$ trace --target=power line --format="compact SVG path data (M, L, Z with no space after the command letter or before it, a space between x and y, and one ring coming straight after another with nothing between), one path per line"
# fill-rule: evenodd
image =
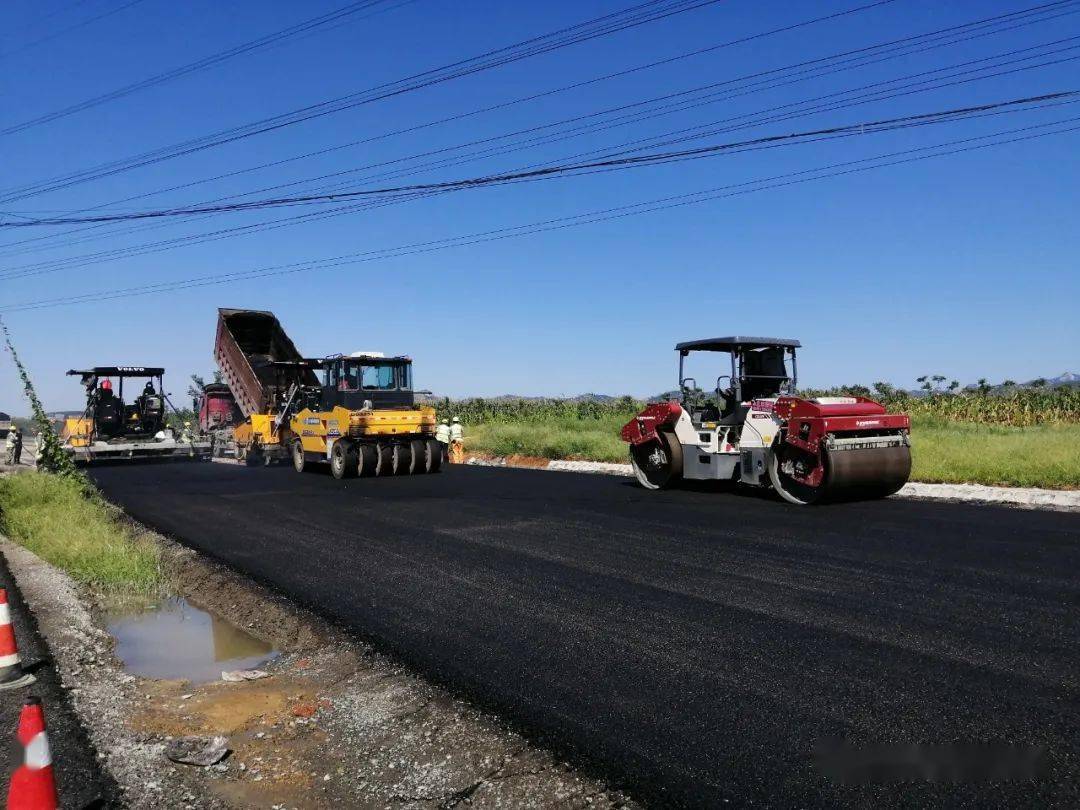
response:
M714 123L740 123L711 130L711 135L823 112L830 112L871 102L884 100L1000 76L1045 66L1045 63L959 79L949 76L937 80L911 83L886 91L866 92L852 99L836 100L841 96L918 77L954 70L960 67L1002 57L997 56L883 81L803 101L778 106L754 113L737 116ZM120 258L129 258L217 240L266 231L304 222L309 222L419 198L442 192L427 192L376 204L370 202L341 206L330 210L239 226L106 251L9 268L0 275L8 279L88 266ZM626 147L659 140L655 137L606 147L600 150L567 156L571 160L598 153L619 154L628 151ZM390 175L401 176L416 173L417 169ZM671 143L689 139L684 137L660 142ZM687 132L680 129L663 137ZM806 106L823 100L828 103ZM781 110L785 111L783 115L772 114ZM1017 53L1011 50L1004 55ZM619 148L623 152L611 152ZM378 179L377 175L367 179Z
M48 35L32 41L6 53L0 54L0 59L8 58L47 42L78 29L121 12L144 1L145 0L132 0L120 6L77 23Z
M889 97L897 97L896 88L887 91L874 89L910 79L938 74L1023 53L1030 55L992 66L994 69L1037 59L1076 49L1079 45L1031 55L1030 51L1080 39L1079 36L1066 39L957 64L943 68L932 70L823 95L807 100L774 107L768 110L736 116L626 143L627 147L634 146L633 151L687 141L731 131L731 122L752 119L754 124L774 122L778 118L764 119L757 118L764 113L791 110L815 102L838 98L865 90L870 91L852 99L844 99L840 107L818 107L798 114L827 111L850 106L850 102L860 102L881 100L875 97L884 92L890 93ZM368 180L393 178L415 173L420 170L456 165L483 157L488 157L536 145L553 143L587 133L593 133L699 107L789 85L812 78L879 63L901 56L908 56L931 48L922 48L918 50L867 61L817 73L801 72L793 74L797 78L765 83L751 84L737 92L729 89L663 107L567 130L551 135L514 142L508 146L482 150L462 156L427 163L404 172L393 172L367 178ZM734 83L742 79L718 83L676 93L576 117L551 124L547 124L416 155L306 179L264 188L251 192L230 195L211 202L247 196L257 193L300 185L316 180L348 174L460 149L546 129L636 107ZM938 81L934 88L948 86L957 82L942 84L940 79L910 83L903 88L919 91L923 85ZM604 147L569 157L573 159L608 152L613 147ZM985 66L962 72L944 78L953 79L990 69ZM346 186L351 181L345 181L324 187L317 190L326 192ZM1028 66L1023 69L1032 69L1058 63L1054 61ZM724 128L709 130L705 128L723 124ZM671 138L676 135L680 137L665 141L660 138ZM947 44L970 40L969 37ZM785 114L782 120L791 117Z
M110 300L222 284L236 281L329 269L471 245L531 235L646 214L732 197L906 164L1080 131L1080 125L1062 127L1080 121L1080 116L1044 124L1035 125L850 161L682 194L532 223L425 242L233 273L217 274L116 290L33 301L1 307L2 312L12 312L51 308L64 305ZM1063 128L1057 130L1038 132L1055 126Z
M0 129L0 135L11 135L43 124L52 122L74 114L205 69L216 66L231 59L327 28L343 20L349 21L360 12L385 4L390 0L359 0L341 8L309 19L256 39L241 44L190 63L51 112L23 122ZM389 7L381 8L356 18L362 20L412 3L418 0L405 0Z
M751 93L791 84L795 81L804 81L808 78L815 78L819 76L865 66L937 48L954 45L958 43L1005 31L1014 30L1019 27L1047 21L1063 15L1075 13L1075 8L1060 13L1060 8L1075 5L1075 0L1068 2L1051 3L1019 11L949 27L882 43L811 60L800 62L796 64L759 72L693 89L689 91L682 91L641 102L626 105L569 119L551 124L547 124L494 137L476 140L453 147L449 147L403 158L334 173L304 180L267 187L259 190L263 192L292 186L337 175L350 174L384 165L389 165L428 156L458 150L473 145L481 144L507 138L515 135L524 134L564 124L639 106L643 104L684 96L692 93L730 85L756 78L795 71L802 68L806 68L794 73L795 80L785 76L783 80L770 80L766 82L759 82L743 92L726 91L718 97L715 93L704 101L698 100L692 104L688 104L681 107L670 106L666 109L632 118L628 117L612 122L602 122L588 128L582 127L576 132L572 129L569 135L557 133L549 137L523 141L493 150L486 150L468 155L463 159L457 158L432 162L405 172L399 172L381 175L382 179L404 176L415 173L422 169L434 167L444 167L448 165L458 165L471 160L496 154L502 154L542 143L551 143L570 137L575 137L585 131L596 131L637 121L647 120L658 115L668 114L672 111L679 111L697 106L706 103L714 103L719 100L727 100ZM906 79L939 73L945 70L954 70L964 65L968 65L999 58L1017 52L1012 51L979 60L975 60L946 68L911 75L898 79L875 83L858 89L864 89L894 83ZM113 204L147 197L163 191L174 190L210 180L216 179L257 169L262 167L253 167L249 169L233 172L204 180L133 196L115 202L96 206L82 211L98 210ZM105 225L98 225L87 228L83 228L52 235L41 236L7 243L5 247L11 247L32 242L39 242L68 235L102 228ZM109 232L76 240L70 241L66 244L73 244L105 238L135 231L163 227L159 224L137 228L130 228L125 231L118 232ZM211 203L246 196L257 192L245 192L247 193L228 195L204 202ZM1049 17L1043 16L1036 19L1030 15L1043 13L1047 10L1058 12ZM873 6L861 6L839 13L846 14L867 9ZM837 16L831 14L829 18L820 18L796 24L797 27ZM772 32L765 32L740 40L736 40L731 42L745 41L745 39L752 39L767 35ZM808 101L771 109L776 110L811 103ZM54 249L63 245L56 245L44 244L37 249ZM828 98L852 92L855 90L849 90L818 98ZM916 50L910 49L917 45L922 45L927 42L935 43L928 46L920 47ZM386 134L365 139L365 141L375 140L393 133ZM733 120L745 120L748 116L743 116L733 119L726 119L727 123ZM498 106L517 103L526 99L518 99ZM892 54L866 61L871 57L875 57L882 53ZM336 149L341 147L333 147L332 149L309 154L318 154ZM853 58L848 58L843 61L837 61L844 57L851 57L852 53L857 55ZM800 115L808 114L814 110L805 110ZM644 65L629 70L637 70L649 65ZM604 150L596 150L586 154L594 154ZM431 124L425 124L414 128L421 128ZM380 179L379 175L367 179ZM774 32L788 29L773 29ZM553 93L566 88L557 88ZM723 43L712 48L723 47ZM846 105L829 109L839 109ZM782 120L774 118L766 121ZM6 255L12 255L12 251L8 251ZM288 162L287 159L276 163ZM710 126L722 122L713 122ZM237 230L245 231L246 227ZM262 166L276 165L273 163ZM874 99L868 97L868 100L880 100ZM172 243L176 240L166 240ZM70 260L55 260L61 262ZM465 113L466 116L474 113ZM445 121L454 119L441 119ZM303 217L296 220L307 219ZM610 76L619 74L607 74ZM334 185L326 188L334 188ZM74 257L75 261L80 257ZM122 251L129 249L118 249Z
M66 4L48 13L36 18L34 22L20 30L32 30L37 24L53 18L62 14L65 14L86 3L89 0L73 0L73 2ZM8 31L9 35L13 32Z
M243 235L260 233L306 222L310 222L383 207L450 192L444 191L415 193L394 198L348 204L327 210L246 225L236 226L133 246L129 248L120 248L58 261L26 265L8 269L3 280L39 275L66 270L83 268L122 258L131 258L164 252L182 247L202 244Z
M419 192L472 189L523 181L593 173L597 170L651 166L715 156L720 153L746 151L753 147L811 140L820 140L827 137L874 134L903 128L961 120L993 111L1068 99L1080 95L1080 91L1063 91L992 103L830 127L800 132L766 136L753 139L680 150L545 167L524 171L473 177L442 182L356 190L327 194L272 198L224 205L165 209L71 218L46 218L24 221L0 221L0 227L4 228L120 221L246 211L286 206L340 201L354 198L408 194Z
M232 227L186 237L179 237L147 245L135 246L134 250L119 249L85 257L75 257L85 260L80 264L70 264L66 266L33 265L10 269L5 280L54 272L61 270L98 264L118 258L128 258L162 252L192 244L201 244L239 235L267 231L294 224L298 221L312 221L381 207L448 192L444 191L415 193L399 198L370 200L338 207L334 209L272 221Z
M194 181L149 192L104 204L100 207L127 202L145 197L168 192L309 158L320 156L344 149L399 135L412 133L424 129L503 109L616 78L620 78L650 69L778 34L787 32L890 4L898 0L878 0L872 3L854 7L837 12L687 52L615 72L602 75L486 107L335 146ZM1078 0L1061 0L1044 6L1060 6L1078 2ZM1032 9L1013 14L1029 14ZM1015 16L1011 14L1002 17Z
M267 118L143 153L132 157L7 191L0 196L0 202L5 203L83 183L191 154L389 98L408 93L629 29L714 4L720 0L649 0L647 2L520 42L394 81Z
M738 45L891 4L897 0L877 0L877 1L735 39L610 73L605 74L482 108L334 146L290 157L146 192L90 207L67 212L71 214L82 213L161 194L327 154L344 149L400 135L412 133L432 127L503 109L616 78L620 78L649 69ZM1045 7L1068 5L1080 0L1061 0L1053 3L976 22L982 23L1004 18L1036 13ZM95 228L82 228L74 231L0 244L0 248L50 239Z

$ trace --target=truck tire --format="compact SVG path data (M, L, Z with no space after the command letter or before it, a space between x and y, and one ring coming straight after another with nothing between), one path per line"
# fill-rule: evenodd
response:
M379 454L377 445L364 443L360 445L358 452L358 472L360 476L367 477L375 476L377 472L379 461Z
M291 452L294 469L298 472L304 472L306 464L306 460L302 443L299 439L295 439L291 446Z
M413 474L427 473L429 464L427 456L427 445L423 440L415 439L410 441L411 457L412 461L411 470Z
M434 439L429 439L424 442L426 446L426 469L428 473L434 473L439 471L442 465L443 448L441 443Z
M338 440L332 445L330 462L331 472L334 478L339 480L352 477L357 474L359 461L355 446L351 442L344 440Z
M376 469L376 474L381 477L384 476L389 476L394 474L394 458L393 445L383 442L379 442L376 447L378 458L378 463Z
M413 462L410 446L406 444L393 444L393 473L396 475L406 475L410 474Z

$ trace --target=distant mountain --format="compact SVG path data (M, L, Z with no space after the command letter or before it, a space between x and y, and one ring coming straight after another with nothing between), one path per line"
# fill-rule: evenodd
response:
M1067 371L1056 377L1046 379L1046 384L1051 387L1066 386L1075 386L1080 385L1080 375Z

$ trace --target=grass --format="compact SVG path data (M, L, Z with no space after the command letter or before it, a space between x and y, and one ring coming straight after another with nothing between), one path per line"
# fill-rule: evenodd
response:
M161 587L163 579L158 549L151 541L138 539L117 518L113 510L94 496L88 496L78 481L48 474L31 472L0 477L0 527L8 537L100 594L109 596L152 595Z
M523 422L492 422L468 426L466 445L469 450L500 456L522 455L553 459L582 459L595 461L626 462L628 446L619 439L619 430L630 416L608 416L592 419L580 419L569 416L558 416Z
M913 481L952 483L968 482L995 485L1073 489L1080 488L1080 424L1052 424L1017 427L948 421L924 417L914 419L912 430L913 458Z
M1080 424L1046 424L1021 427L950 421L934 417L918 416L913 419L913 480L926 482L963 483L1067 489L1080 488ZM619 430L630 415L608 415L597 418L580 419L570 416L556 416L517 422L493 422L468 426L466 443L469 450L500 456L521 455L555 459L578 459L621 462L628 460L626 446L619 438Z

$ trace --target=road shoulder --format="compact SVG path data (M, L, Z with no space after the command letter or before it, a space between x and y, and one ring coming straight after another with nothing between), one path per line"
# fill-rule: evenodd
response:
M23 664L36 677L36 682L25 688L0 692L0 726L8 738L8 776L20 764L21 750L14 741L20 710L27 696L34 695L42 699L61 807L120 807L118 786L101 764L102 755L92 742L73 701L77 699L77 689L69 679L61 674L51 652L46 629L51 623L49 606L38 586L23 564L22 555L28 553L0 536L0 586L7 590L9 606Z
M628 799L532 743L496 719L426 681L333 626L239 574L132 522L140 537L151 537L161 545L163 565L181 595L276 646L282 654L266 666L268 678L242 683L159 680L126 675L115 656L112 637L103 629L96 607L64 573L18 545L3 540L0 548L24 591L44 637L38 643L46 656L45 638L57 662L56 695L65 683L71 698L71 723L81 718L90 734L73 735L58 718L56 756L67 783L90 785L66 760L95 768L127 808L204 808L265 806L312 807L452 806L462 802L491 806L633 806ZM172 765L163 755L170 739L189 734L226 736L231 754L209 769ZM86 750L81 760L68 750L81 743ZM81 794L69 806L84 807Z

